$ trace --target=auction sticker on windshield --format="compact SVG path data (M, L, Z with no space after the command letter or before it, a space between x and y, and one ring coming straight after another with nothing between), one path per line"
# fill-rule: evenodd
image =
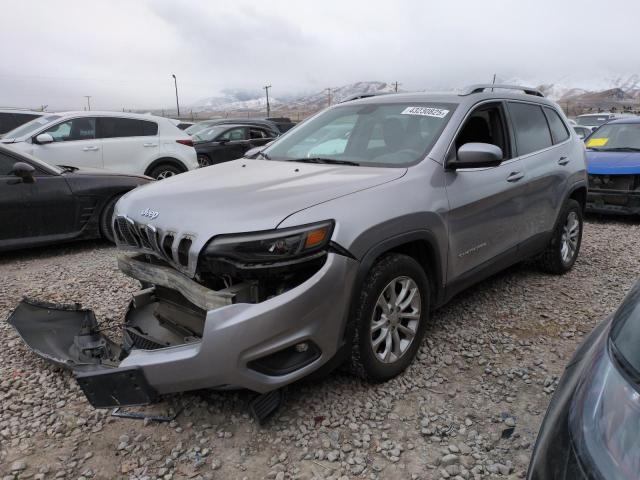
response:
M588 141L586 146L589 147L600 147L605 146L608 142L609 138L593 138Z
M449 112L449 110L437 108L429 107L421 107L416 106L412 107L408 107L400 113L406 115L416 115L433 117L438 118L444 118Z

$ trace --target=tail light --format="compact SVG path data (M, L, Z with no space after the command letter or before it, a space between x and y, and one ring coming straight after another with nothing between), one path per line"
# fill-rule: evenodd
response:
M193 141L190 139L179 139L181 140L176 140L176 142L181 144L187 146L193 147Z

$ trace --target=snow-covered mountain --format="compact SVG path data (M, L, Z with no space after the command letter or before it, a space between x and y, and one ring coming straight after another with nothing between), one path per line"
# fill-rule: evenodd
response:
M189 107L195 112L217 112L264 111L266 107L266 100L264 92L260 91L232 90L224 90L220 96L206 98L198 101ZM327 106L329 102L329 93L326 89L319 92L297 96L273 97L269 99L271 109L275 111L284 108L289 110L312 111L318 110ZM337 103L353 95L369 93L386 93L395 91L393 85L384 82L372 81L363 81L330 89L331 103Z

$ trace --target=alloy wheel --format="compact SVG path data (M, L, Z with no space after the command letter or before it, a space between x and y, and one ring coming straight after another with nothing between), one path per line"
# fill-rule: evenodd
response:
M563 226L561 238L561 255L562 261L566 264L570 263L577 252L580 229L580 224L577 212L571 211L567 216L565 223Z
M413 342L418 330L421 317L421 297L419 288L414 280L406 276L400 276L392 280L383 290L379 296L372 316L370 333L371 347L378 360L384 363L394 363L404 356Z

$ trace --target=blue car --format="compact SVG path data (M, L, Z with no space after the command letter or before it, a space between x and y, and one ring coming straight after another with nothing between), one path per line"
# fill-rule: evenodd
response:
M610 121L599 128L586 140L587 154L587 169L589 181L586 210L599 213L632 214L640 214L640 117L633 117Z

